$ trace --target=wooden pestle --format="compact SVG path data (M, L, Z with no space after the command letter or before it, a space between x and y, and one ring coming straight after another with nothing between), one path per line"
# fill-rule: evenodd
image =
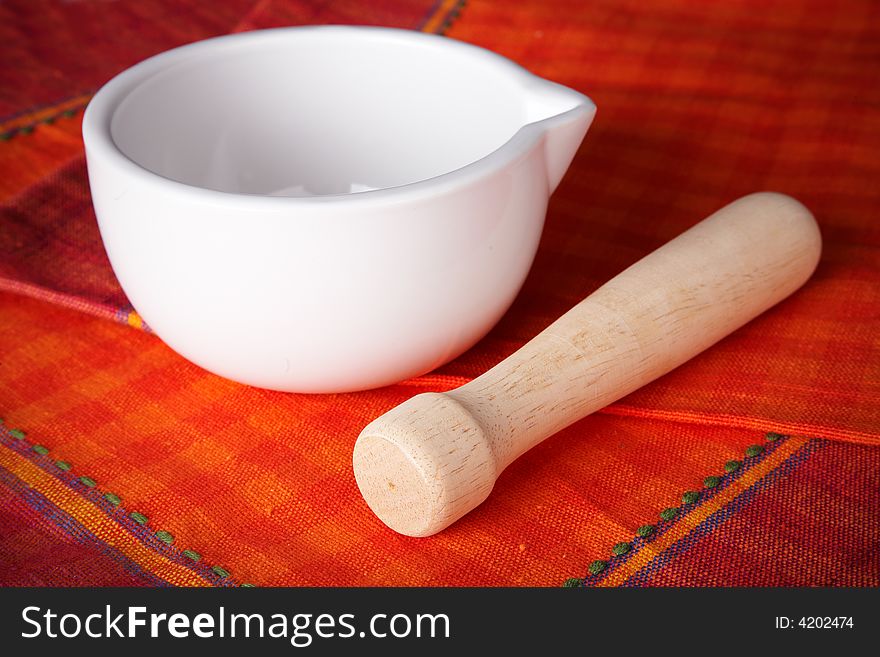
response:
M738 199L620 273L491 370L449 393L422 393L397 406L365 427L354 446L353 467L358 487L370 508L393 530L411 536L428 536L446 528L485 500L502 470L527 450L563 428L665 374L695 356L798 289L815 270L821 251L821 236L812 214L796 200L779 193L761 192Z

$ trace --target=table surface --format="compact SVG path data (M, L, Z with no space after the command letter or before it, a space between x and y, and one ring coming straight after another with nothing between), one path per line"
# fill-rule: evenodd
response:
M628 585L880 585L880 295L880 186L880 5L865 2L617 1L386 0L378 3L233 0L222 3L133 0L72 2L20 0L0 4L0 467L0 583L7 585ZM80 129L82 109L103 81L146 56L186 42L234 31L310 23L382 24L434 32L489 48L595 99L598 116L551 204L536 262L515 304L491 333L470 351L434 372L380 390L340 395L299 395L260 390L221 379L180 358L150 333L118 287L101 245L88 193ZM724 204L743 194L766 189L792 194L815 212L825 245L819 269L806 287L688 364L546 441L507 469L487 503L447 530L426 540L398 536L373 517L357 492L349 460L360 427L415 393L455 388L500 361L607 279Z

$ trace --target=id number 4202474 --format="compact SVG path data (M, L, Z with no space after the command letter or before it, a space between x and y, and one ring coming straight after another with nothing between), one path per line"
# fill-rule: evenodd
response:
M852 617L840 616L817 616L813 617L807 616L796 618L784 616L777 616L775 619L775 625L776 629L852 629L854 626Z

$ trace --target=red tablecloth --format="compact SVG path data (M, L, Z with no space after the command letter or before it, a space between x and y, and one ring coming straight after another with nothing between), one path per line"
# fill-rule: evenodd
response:
M875 2L530 1L521 3L394 0L378 3L247 0L220 3L121 0L115 3L23 1L0 4L0 418L0 582L5 584L284 585L718 585L880 585L880 229L876 220L880 191L880 13ZM552 200L541 248L521 295L497 327L471 351L433 373L380 390L354 394L309 396L259 390L220 379L183 360L145 330L119 288L103 253L88 195L78 122L90 94L115 73L150 54L189 41L236 30L319 22L384 24L435 31L496 50L536 72L590 94L600 111L569 173ZM682 368L543 443L509 468L486 503L444 532L428 539L403 538L384 527L361 501L350 470L351 447L362 425L417 392L454 388L493 365L614 274L733 198L762 188L790 193L814 210L826 243L818 272L801 291Z

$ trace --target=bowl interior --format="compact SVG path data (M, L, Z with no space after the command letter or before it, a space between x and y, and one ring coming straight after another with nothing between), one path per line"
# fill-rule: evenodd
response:
M136 86L115 109L111 124L112 139L127 157L153 173L194 186L235 193L286 196L332 195L398 186L430 178L463 167L500 147L522 126L528 113L522 89L492 58L433 37L393 37L348 31L316 31L223 43L197 50Z

